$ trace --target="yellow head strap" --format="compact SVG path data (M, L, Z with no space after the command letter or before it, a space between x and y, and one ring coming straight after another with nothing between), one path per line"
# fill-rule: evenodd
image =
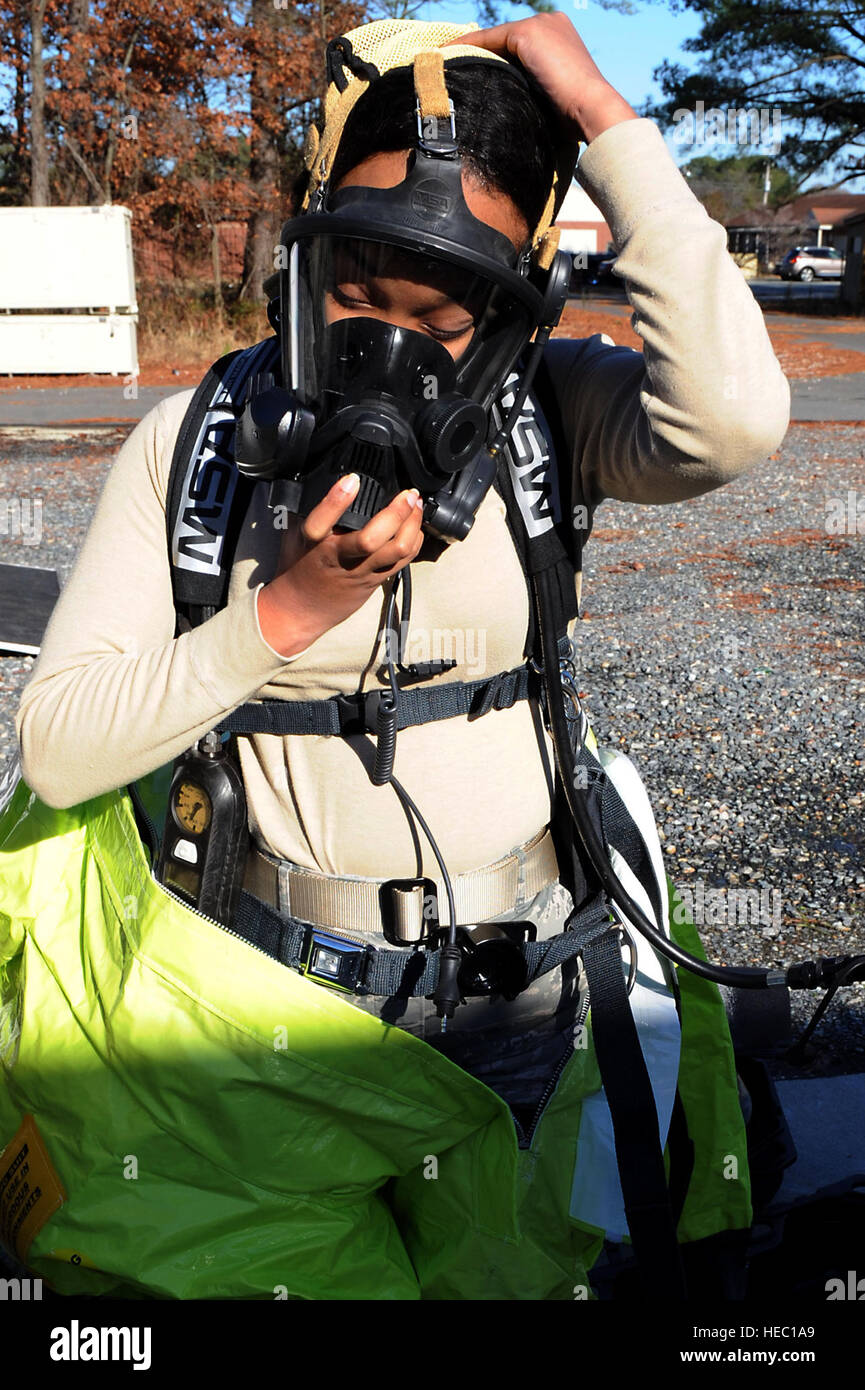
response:
M373 66L380 76L396 67L413 66L414 85L422 116L449 117L449 104L445 78L445 60L466 57L499 63L507 60L469 43L452 45L449 41L478 30L477 23L451 24L400 19L382 19L355 29L345 36L354 57ZM346 83L341 92L334 82L329 84L325 98L325 124L320 139L316 127L310 127L304 161L310 173L309 187L301 209L306 210L311 198L329 174L351 109L371 84L368 79L344 67ZM552 260L547 237L557 206L565 190L555 175L545 207L531 238L533 252L539 263L541 254Z

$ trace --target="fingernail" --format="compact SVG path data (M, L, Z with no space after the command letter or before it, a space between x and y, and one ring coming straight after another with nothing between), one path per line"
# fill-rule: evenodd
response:
M406 494L407 499L412 506L416 506L420 498L419 490L412 488Z
M353 492L359 484L359 476L355 473L351 473L340 480L339 487L347 493Z

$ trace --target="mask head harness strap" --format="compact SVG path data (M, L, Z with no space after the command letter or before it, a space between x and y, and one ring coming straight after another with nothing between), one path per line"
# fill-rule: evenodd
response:
M418 147L430 155L454 159L458 158L453 103L448 95L444 72L444 55L438 48L417 53L413 65L414 84L417 102ZM554 171L548 197L539 221L531 238L531 254L540 270L549 270L558 248L561 231L551 225L555 215L558 197L558 172Z
M385 61L382 68L357 54L349 37L341 36L329 41L326 52L328 88L325 100L325 116L323 134L312 124L307 133L304 162L311 178L300 211L318 211L325 202L327 181L347 121L356 103L383 71L389 71L392 63ZM429 154L458 159L452 100L448 96L444 75L445 55L438 47L418 51L411 60L418 112L418 148ZM554 172L546 204L531 237L525 261L546 272L552 264L558 245L558 231L552 225L561 197L563 185L558 167ZM472 45L448 51L464 61ZM526 80L520 68L508 63L511 73ZM487 53L482 54L489 61L502 61ZM368 31L378 29L377 23L363 27ZM452 26L455 37L463 26ZM478 59L483 52L476 49Z
M416 100L418 147L431 155L455 159L458 154L453 103L448 95L444 75L444 56L440 50L428 50L418 54L414 59L413 72Z

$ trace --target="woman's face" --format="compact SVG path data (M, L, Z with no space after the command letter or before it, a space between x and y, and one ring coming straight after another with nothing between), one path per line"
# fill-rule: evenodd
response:
M430 261L420 263L418 257L395 248L371 245L367 256L363 242L343 241L335 253L333 282L326 296L326 315L328 323L352 316L372 317L425 334L442 344L456 361L471 342L475 321L472 300L475 277ZM466 202L473 215L507 236L517 249L524 244L530 232L519 210L507 195L489 191L463 176L463 188ZM383 188L396 186L406 177L409 152L390 152L373 155L346 174L337 187L361 186Z

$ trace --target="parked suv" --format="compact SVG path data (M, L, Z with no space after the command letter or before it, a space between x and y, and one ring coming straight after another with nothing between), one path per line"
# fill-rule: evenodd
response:
M806 282L811 281L815 278L842 278L845 266L845 257L833 247L793 247L775 267L775 271L784 279L796 279Z

